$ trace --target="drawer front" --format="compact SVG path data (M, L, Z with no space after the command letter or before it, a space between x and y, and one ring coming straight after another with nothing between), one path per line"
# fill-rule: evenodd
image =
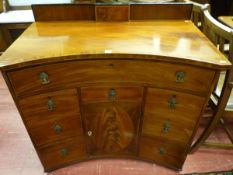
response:
M86 152L85 148L84 139L81 137L77 137L79 138L74 138L67 142L56 144L58 145L53 145L43 148L39 149L39 152L41 160L44 166L46 171L48 171L59 167L64 166L73 162L78 161L84 160L86 157Z
M28 121L27 124L29 127L29 132L30 132L35 143L38 146L45 145L54 142L64 139L71 138L69 137L77 136L81 137L83 136L83 132L81 124L80 116L79 115L77 116L65 117L52 121L48 121L47 123L34 127L30 127L30 123Z
M149 88L147 92L145 106L143 125L142 130L142 134L150 136L156 136L163 137L168 139L178 141L187 144L191 137L199 117L205 101L205 99L201 97L183 93L167 90L157 89L153 88Z
M31 134L33 140L36 145L39 146L71 137L81 135L79 136L83 136L83 132L81 118L80 116L79 103L76 89L67 89L69 90L56 91L29 97L23 99L19 101L19 106L22 113L22 116L30 134Z
M83 103L95 102L99 102L118 101L140 101L142 100L143 92L143 88L139 87L119 87L112 86L108 87L87 87L81 88L81 98Z
M83 111L83 115L85 128L85 133L87 137L88 149L89 155L94 156L136 156L137 145L138 131L141 114L141 102L120 102L122 103L115 102L112 103L96 103L86 104L82 106Z
M37 126L48 122L49 121L53 121L59 118L71 116L79 116L80 113L78 97L77 91L74 89L70 89L66 90L51 92L33 96L25 98L19 101L19 106L22 112L24 120L28 122L32 128Z
M159 87L174 88L189 90L204 93L208 91L215 74L213 70L204 69L190 66L159 62L123 60L99 60L95 61L79 61L60 63L43 66L39 66L15 71L8 72L8 75L17 96L34 93L36 91L40 91L63 86L70 86L68 87L80 86L80 84L99 83L107 83L112 82L125 83L123 82L149 85L155 85Z
M182 167L185 157L186 148L182 143L171 141L157 137L151 137L141 136L139 146L140 148L139 153L139 157L146 160L153 161L172 168L179 169L179 171Z

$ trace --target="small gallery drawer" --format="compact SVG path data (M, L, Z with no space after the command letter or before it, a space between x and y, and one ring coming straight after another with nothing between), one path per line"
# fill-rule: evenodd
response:
M30 121L26 123L33 139L35 144L38 146L45 145L54 142L64 139L66 139L74 136L78 136L82 137L83 135L83 130L79 114L78 116L65 117L58 119L54 121L49 121L46 123L41 125L35 126L35 124L34 123L32 128L30 125Z
M69 164L76 161L80 161L85 159L86 157L86 153L85 142L83 137L76 137L74 138L73 138L69 141L65 141L64 143L60 143L56 145L50 145L50 146L39 149L39 152L41 160L45 168L45 171L50 171L59 167L61 167Z
M107 83L111 82L116 83L135 83L143 85L151 85L159 87L174 88L189 90L205 94L209 90L215 74L215 70L206 69L192 66L162 62L158 62L134 60L98 60L92 61L73 61L29 68L8 72L8 76L17 96L22 96L26 94L31 94L35 92L42 91L49 89L63 86L70 87L85 86L85 84L96 83Z
M21 111L23 115L22 116L26 121L30 121L30 123L31 127L35 127L33 125L37 126L38 124L42 124L50 120L54 120L58 118L77 115L80 114L78 95L76 89L67 89L69 90L64 90L52 92L50 92L29 97L23 99L19 101L19 106Z
M146 160L151 160L169 167L179 170L182 168L183 163L185 159L185 155L187 146L181 143L168 140L157 137L147 137L142 135L140 139L139 148L140 148L139 153L139 157Z
M81 99L83 103L94 102L99 102L118 101L140 101L142 100L143 92L143 88L139 87L116 87L113 86L109 87L85 87L81 88Z
M205 98L189 94L182 93L174 91L153 88L149 88L146 95L146 99L144 113L144 117L142 129L142 133L149 136L158 136L167 138L181 142L187 144L191 138L193 132L199 117L202 111L202 107L205 101Z

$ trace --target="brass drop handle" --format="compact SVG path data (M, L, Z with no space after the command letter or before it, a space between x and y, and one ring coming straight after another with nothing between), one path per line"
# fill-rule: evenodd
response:
M90 138L92 135L92 131L88 131L87 134Z
M54 110L55 106L55 104L51 97L48 97L47 106L48 111L50 111Z
M176 82L179 83L183 83L185 78L185 72L181 71L178 71L175 73L176 77Z
M55 125L54 128L55 133L58 134L62 132L62 127L59 125Z
M169 99L168 104L169 102L169 107L172 108L176 108L177 102L176 95L174 95Z
M116 97L117 94L115 89L109 89L108 95L110 99L111 97L111 99Z
M49 84L50 80L49 82L49 77L47 73L45 72L41 72L39 75L39 79L41 80L41 84L45 85L48 84Z
M160 149L159 147L159 154L161 155L165 155L166 153L166 152L165 148L161 147Z
M68 150L66 148L62 148L60 151L61 156L63 156L64 157L68 155Z
M171 122L170 121L166 121L163 126L163 133L168 133L171 127Z

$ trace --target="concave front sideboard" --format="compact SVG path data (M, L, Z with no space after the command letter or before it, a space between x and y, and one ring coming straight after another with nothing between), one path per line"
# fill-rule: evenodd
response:
M31 25L23 34L0 58L0 67L5 79L40 159L46 171L50 171L75 162L99 158L131 158L154 162L177 170L181 169L188 153L201 116L216 82L220 71L229 69L231 65L214 47L202 33L189 21L177 20L167 21L118 22L38 22Z

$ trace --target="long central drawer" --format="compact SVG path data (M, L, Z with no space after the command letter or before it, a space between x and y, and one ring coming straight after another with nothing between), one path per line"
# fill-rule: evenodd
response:
M111 82L116 83L134 83L146 85L152 85L158 87L175 88L185 90L189 90L203 94L207 92L211 84L215 74L213 70L204 69L202 68L176 64L161 62L122 60L98 60L96 61L79 61L59 63L41 66L14 71L8 73L9 78L13 86L16 95L19 96L27 94L32 94L33 92L37 92L59 87L73 87L91 83L107 83Z

